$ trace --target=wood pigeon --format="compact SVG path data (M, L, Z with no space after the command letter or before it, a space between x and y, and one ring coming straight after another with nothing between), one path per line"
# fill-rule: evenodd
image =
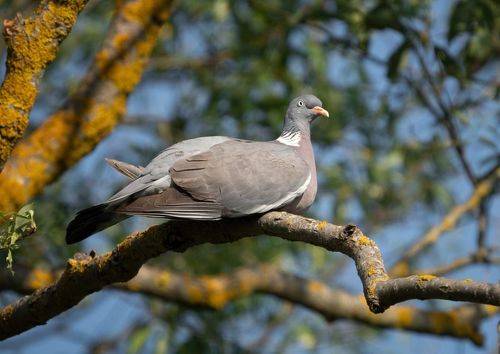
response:
M310 123L319 116L329 117L329 113L322 106L322 102L314 95L302 95L292 100L285 115L283 131L276 140L265 142L245 140L221 136L201 137L182 141L164 150L145 167L140 167L110 159L106 162L133 180L105 202L80 211L67 227L66 242L72 244L82 240L133 215L174 219L217 220L224 218L233 218L263 213L273 210L282 210L294 213L301 213L313 203L317 189L316 167L310 136Z

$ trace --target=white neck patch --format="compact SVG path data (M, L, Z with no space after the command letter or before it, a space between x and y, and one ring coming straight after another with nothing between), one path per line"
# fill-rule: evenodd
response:
M301 142L301 133L299 132L284 132L277 140L277 141L283 144L291 146L299 146L300 140Z

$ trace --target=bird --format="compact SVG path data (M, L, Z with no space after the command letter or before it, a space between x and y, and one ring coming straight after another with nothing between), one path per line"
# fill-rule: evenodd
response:
M139 216L172 219L213 220L242 217L277 210L300 214L307 210L314 201L317 191L317 179L315 159L310 134L310 125L317 117L329 117L329 112L324 108L320 99L313 95L307 94L294 98L289 104L285 114L282 132L277 139L270 141L254 141L222 136L199 137L179 142L163 150L144 167L106 158L109 165L130 179L129 183L103 203L81 210L68 225L66 232L66 244L73 244L128 218L135 215Z

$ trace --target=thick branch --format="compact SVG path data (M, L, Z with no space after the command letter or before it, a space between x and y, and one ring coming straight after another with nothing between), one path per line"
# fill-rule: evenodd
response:
M354 260L363 285L365 298L371 311L375 313L381 313L396 302L411 299L431 298L478 302L500 306L500 285L483 284L470 281L452 281L444 279L430 279L428 276L392 279L386 274L380 252L376 244L353 225L339 226L282 212L272 212L259 217L225 220L214 222L172 221L129 236L111 252L93 258L89 256L81 259L70 259L65 270L56 282L3 308L0 312L0 338L7 338L41 324L79 303L86 296L116 282L124 282L133 278L146 261L167 251L183 252L190 247L204 243L222 243L233 242L244 237L266 234L292 241L300 241L319 246L331 251L344 253ZM475 292L475 297L471 297L471 291ZM399 289L403 294L393 292Z
M496 313L497 308L483 304L479 318L476 311L468 311L469 307L458 307L449 311L426 311L414 307L398 306L392 308L382 314L376 315L370 312L362 295L357 296L338 289L333 289L321 282L300 277L280 270L273 266L265 265L251 268L242 268L228 274L212 276L192 276L146 266L142 267L136 277L126 283L118 283L115 287L135 293L139 293L188 306L201 307L217 310L221 309L230 302L257 293L268 294L303 306L325 317L327 321L346 319L381 328L392 328L438 335L447 335L459 338L466 338L477 344L482 344L482 337L478 330L478 326L482 318ZM16 291L20 293L29 293L50 284L59 276L58 272L53 273L39 268L16 271L16 277L12 277L6 271L0 279L0 289Z
M437 241L442 234L454 228L457 223L464 214L473 210L479 206L482 200L488 196L492 191L497 180L500 176L500 168L497 168L496 172L486 179L477 184L470 198L464 203L456 206L443 218L441 222L430 229L407 250L389 271L392 276L406 276L410 274L410 260L419 254Z
M93 149L103 138L107 136L125 113L127 97L139 81L145 66L158 37L161 26L169 15L171 1L155 0L130 0L121 6L113 21L108 35L101 50L97 53L90 70L81 84L79 89L60 110L47 119L31 136L16 147L0 178L0 210L5 211L15 210L42 191L45 186L53 181Z
M143 267L134 279L118 286L129 291L152 295L167 301L175 302L190 306L201 306L217 310L223 307L230 301L244 297L256 292L271 295L306 307L324 316L327 321L333 321L339 319L347 319L382 328L398 328L411 331L466 338L477 344L482 344L482 337L477 330L479 320L472 311L467 314L460 307L449 312L425 311L413 307L397 306L377 316L370 311L363 296L356 296L337 289L332 289L322 282L307 279L281 271L270 265L257 268L243 268L228 275L195 277L157 269L150 267ZM492 311L485 306L485 311ZM459 313L465 315L457 317Z
M376 290L378 295L381 300L381 307L387 308L393 305L407 300L416 299L424 300L431 299L444 299L456 301L468 301L470 302L500 305L500 284L477 283L471 280L456 280L441 278L429 275L416 275L411 277L391 279L390 281L378 283Z
M56 1L52 0L45 0L40 3L32 17L23 20L19 14L14 20L4 20L4 36L8 48L6 66L6 74L0 90L0 173L14 146L23 135L28 124L29 114L35 102L38 92L39 81L47 65L54 60L60 43L67 37L76 21L79 13L89 0Z

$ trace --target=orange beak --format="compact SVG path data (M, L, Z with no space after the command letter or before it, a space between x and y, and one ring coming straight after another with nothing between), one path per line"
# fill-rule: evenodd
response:
M318 106L315 106L312 110L316 115L320 115L325 117L329 117L329 112L323 108Z

